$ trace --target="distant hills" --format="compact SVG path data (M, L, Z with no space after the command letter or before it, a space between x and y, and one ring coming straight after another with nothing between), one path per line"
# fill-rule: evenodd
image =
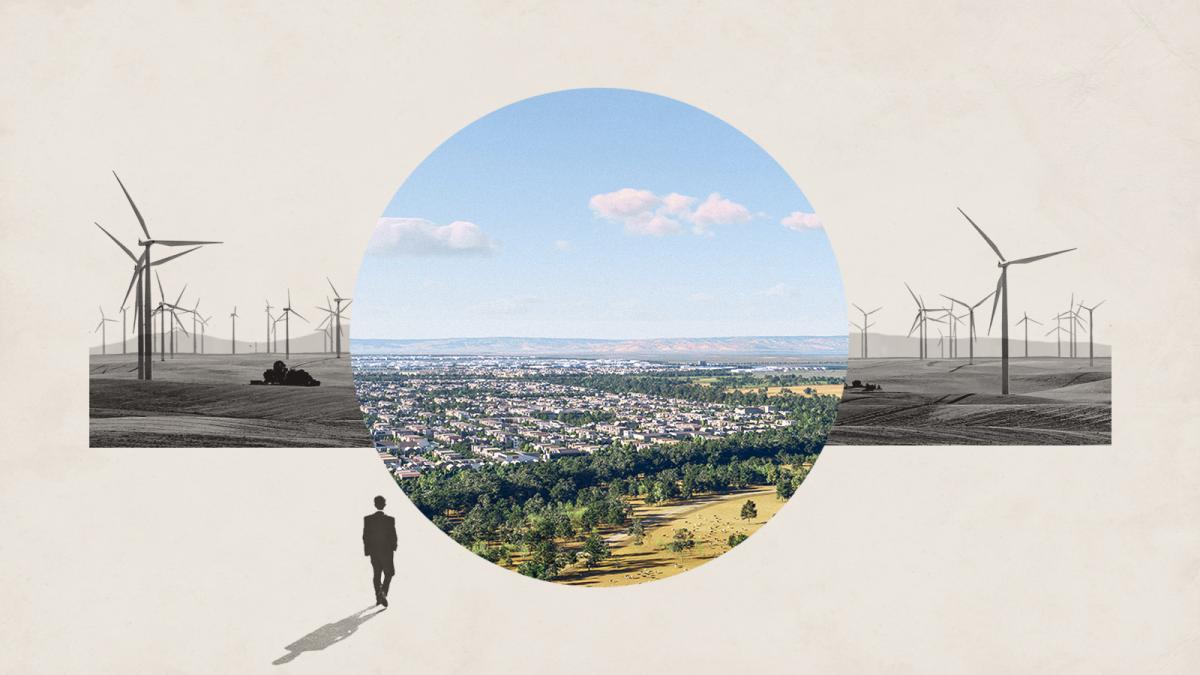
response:
M869 357L916 357L919 347L917 337L870 333L868 345ZM975 356L999 357L1001 352L999 336L988 337L978 336L974 348ZM1042 338L1036 341L1031 334L1029 342L1029 356L1056 356L1058 348L1055 341ZM1010 356L1024 356L1024 333L1018 330L1010 333ZM852 358L860 356L861 334L853 329L849 339L849 353ZM1077 336L1077 355L1085 358L1088 354L1087 334ZM1097 342L1094 346L1094 356L1111 357L1111 346ZM958 357L964 358L969 354L965 328L958 346ZM936 334L927 342L930 357L939 357L938 338ZM1062 356L1068 356L1068 345L1065 339L1062 344Z
M291 351L297 353L320 353L325 347L325 339L321 332L315 332L306 324L292 320ZM238 322L237 353L264 352L263 336L265 332L265 324L261 318L256 322L243 319ZM205 352L211 354L230 354L232 342L228 339L230 328L229 321L226 317L220 326L217 320L211 321L205 339ZM121 354L120 330L109 329L107 354ZM179 353L192 353L193 341L191 336L176 332L177 343L176 348ZM349 321L343 321L343 353L349 353ZM281 323L278 328L277 346L280 353L284 352L284 329ZM129 335L126 348L136 353L136 335ZM90 354L101 354L101 349L98 343L89 349ZM160 341L157 332L154 338L154 351L158 353ZM190 334L191 321L184 319ZM244 340L243 335L252 338Z
M622 339L502 337L422 339L353 339L353 353L357 355L471 355L586 356L615 357L666 356L683 357L725 356L846 356L848 343L846 336L749 336L741 337Z

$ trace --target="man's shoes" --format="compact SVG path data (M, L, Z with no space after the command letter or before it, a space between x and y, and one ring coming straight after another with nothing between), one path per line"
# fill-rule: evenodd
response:
M389 607L388 606L388 602L386 596L380 596L378 605L379 604L380 604L385 608Z
M378 594L376 596L376 605L382 605L386 607L386 599L382 595Z

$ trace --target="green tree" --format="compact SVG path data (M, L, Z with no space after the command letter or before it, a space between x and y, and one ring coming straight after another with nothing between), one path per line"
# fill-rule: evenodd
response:
M747 500L742 506L740 514L741 519L747 520L756 518L758 514L755 502L751 500Z
M588 538L582 547L580 557L584 558L584 565L589 569L611 556L611 552L607 543L600 535L593 533Z
M675 553L679 554L695 546L694 534L688 528L681 528L676 530L671 540L667 545L668 549Z
M636 545L640 545L644 542L645 534L645 528L640 519L634 519L627 530L627 534L631 537Z
M730 548L734 547L746 540L749 536L744 533L740 532L736 532L728 537L727 543Z

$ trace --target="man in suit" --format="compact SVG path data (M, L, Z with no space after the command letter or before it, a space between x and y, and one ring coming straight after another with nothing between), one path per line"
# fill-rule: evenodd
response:
M393 554L397 548L397 537L394 518L382 513L387 501L381 496L375 496L374 501L377 512L364 517L363 535L364 555L370 557L373 570L373 582L377 604L388 607L387 595L391 580L394 574Z

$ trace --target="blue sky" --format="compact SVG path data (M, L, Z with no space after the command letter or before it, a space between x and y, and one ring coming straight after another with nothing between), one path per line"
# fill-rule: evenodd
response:
M544 95L509 105L467 126L436 149L399 188L382 215L361 266L355 296L354 333L359 338L413 338L501 336L629 338L771 335L845 335L847 323L840 273L824 230L803 193L767 153L739 131L697 108L665 97L619 89L580 89Z

